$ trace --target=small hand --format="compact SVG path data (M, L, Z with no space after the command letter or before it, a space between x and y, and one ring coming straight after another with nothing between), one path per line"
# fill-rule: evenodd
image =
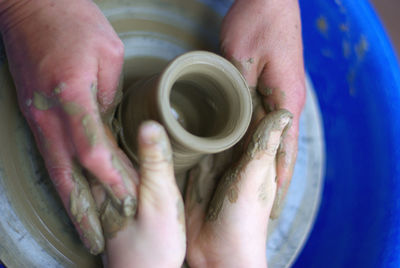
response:
M117 89L123 62L124 51L123 44L99 9L91 0L45 0L35 1L17 0L0 2L0 24L11 73L15 82L20 107L31 128L51 178L61 198L83 241L93 254L99 254L104 248L104 242L101 225L96 212L92 196L87 194L88 188L77 179L81 174L82 167L102 184L115 205L128 216L133 216L136 211L136 186L138 179L137 172L128 165L122 165L126 158L118 148L107 136L102 120L115 106L119 99Z
M231 161L228 153L210 156L202 161L198 166L191 170L186 194L185 211L187 222L187 237L188 241L187 260L190 267L266 267L266 246L268 222L276 191L276 155L281 140L282 134L290 123L292 115L284 110L278 110L270 113L260 121L247 147L238 160L226 170L225 164Z
M138 187L138 210L135 218L121 217L106 197L103 186L94 181L92 188L93 195L99 207L106 239L106 252L104 260L105 265L113 268L138 267L180 267L184 260L186 247L185 221L183 201L175 181L172 160L172 151L166 133L160 125L154 122L146 122L139 128L138 140L140 172L140 183Z
M292 126L288 130L278 150L277 167L277 180L278 190L271 216L273 219L278 216L292 176L297 154L299 119L305 100L305 82L302 49L300 13L297 0L237 0L233 5L223 21L221 33L221 49L223 53L241 72L249 84L253 98L254 113L247 137L248 139L260 120L269 112L280 109L286 109L293 114Z

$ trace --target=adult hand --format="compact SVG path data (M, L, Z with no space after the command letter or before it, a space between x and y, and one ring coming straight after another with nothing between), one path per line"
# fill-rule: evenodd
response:
M226 171L224 163L229 162L229 156L225 153L207 157L198 166L191 170L186 194L185 211L187 222L187 237L188 241L187 260L190 267L266 267L266 246L268 222L276 191L276 156L282 135L291 121L291 114L285 110L279 110L270 113L261 120L256 129L246 150L241 154L241 158Z
M123 45L109 23L95 4L88 0L10 0L0 2L0 24L11 73L15 81L20 108L30 126L51 178L61 198L83 241L93 254L99 254L104 248L104 242L101 225L97 215L92 196L88 192L88 187L77 180L80 175L81 167L97 179L107 191L115 206L126 216L133 216L136 211L136 186L138 179L136 172L128 166L123 164L125 157L115 145L107 138L101 117L113 109L118 100L117 88L122 67L124 54Z
M123 217L117 212L106 197L103 186L94 181L92 188L93 195L99 207L106 239L106 252L104 260L105 265L113 268L138 267L180 267L184 261L186 246L185 221L183 202L175 180L172 162L172 151L166 133L160 125L154 122L146 122L139 128L138 139L138 151L140 170L140 183L138 187L138 210L135 218Z
M303 63L300 14L297 0L236 0L223 21L221 33L221 49L226 58L230 60L240 71L248 82L253 98L254 113L248 136L249 137L258 123L267 113L279 109L286 109L294 115L292 125L288 130L278 150L277 163L277 184L278 190L271 215L272 219L278 217L292 176L297 154L299 119L305 100L305 80Z

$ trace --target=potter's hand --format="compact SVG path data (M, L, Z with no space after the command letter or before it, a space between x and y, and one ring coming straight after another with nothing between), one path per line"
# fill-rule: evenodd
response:
M123 45L110 25L95 4L87 0L40 0L34 1L17 0L0 2L0 23L10 68L17 90L20 107L30 126L51 178L81 237L87 247L95 254L101 252L104 246L104 241L96 211L91 206L93 202L92 197L77 180L76 167L83 167L107 188L115 203L128 215L134 215L136 208L136 195L134 183L130 178L137 178L136 172L121 164L123 160L118 148L107 139L101 117L115 105L116 93L123 61Z
M249 128L250 136L256 124L269 112L279 109L288 109L293 115L293 123L278 150L277 167L277 177L278 191L271 215L272 219L278 216L292 176L297 153L299 117L305 101L305 83L302 51L301 28L300 16L298 4L295 0L272 1L256 0L236 0L223 22L221 34L221 49L223 53L241 72L247 81L252 92L254 109L253 120Z
M152 122L146 122L140 127L138 137L138 146L140 170L140 183L138 187L138 212L135 218L124 218L117 213L111 203L103 201L105 197L102 185L95 183L92 187L92 191L100 210L101 217L106 238L106 251L104 263L111 267L117 268L134 267L180 267L184 260L186 245L185 222L183 202L174 177L171 148L166 133L159 124Z
M186 195L185 210L187 222L187 236L188 240L187 261L191 267L266 267L266 245L268 221L276 192L276 156L282 133L291 122L291 114L285 110L279 110L270 113L260 121L247 148L241 155L240 159L227 170L224 166L227 161L227 153L207 157L196 167L191 171Z

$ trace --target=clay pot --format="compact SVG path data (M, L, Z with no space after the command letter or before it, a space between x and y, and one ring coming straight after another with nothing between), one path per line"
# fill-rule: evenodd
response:
M237 69L229 62L223 58L213 53L201 51L185 53L170 62L163 72L146 79L142 79L128 88L118 112L118 119L123 127L119 135L124 149L131 159L136 161L137 131L141 122L150 119L160 122L165 128L170 138L173 151L173 158L175 173L181 174L193 166L206 154L218 153L231 147L237 143L245 133L251 120L252 106L251 97L246 82Z

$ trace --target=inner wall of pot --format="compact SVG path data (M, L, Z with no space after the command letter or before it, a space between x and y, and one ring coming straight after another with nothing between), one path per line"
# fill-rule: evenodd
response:
M235 125L239 118L241 106L240 105L240 95L237 91L239 90L232 80L232 78L218 68L203 64L196 64L186 68L184 73L180 74L172 85L169 99L172 115L186 131L195 136L206 138L215 138L227 136L233 131Z

